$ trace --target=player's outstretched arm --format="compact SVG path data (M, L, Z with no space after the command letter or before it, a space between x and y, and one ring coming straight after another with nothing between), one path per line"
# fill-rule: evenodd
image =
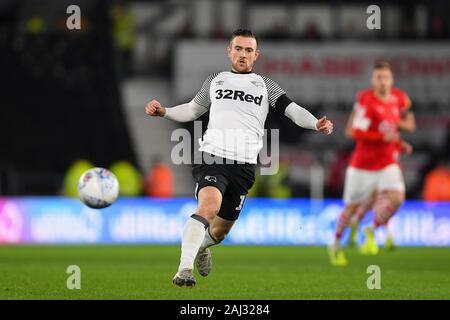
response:
M207 111L207 108L200 105L193 100L188 103L183 104L168 108L163 107L157 100L151 100L147 105L145 110L148 115L153 116L158 116L162 117L179 122L187 122L195 120Z
M407 155L411 155L413 151L413 146L409 143L404 140L400 140L400 152L403 154Z
M333 130L333 123L329 120L328 120L326 116L325 116L318 120L318 121L316 125L317 130L327 135L331 134Z
M414 113L411 111L407 111L402 117L399 123L399 128L404 131L407 132L412 133L415 131L416 127L416 123Z
M286 107L285 111L285 115L289 118L296 124L301 127L308 129L315 130L319 131L327 135L331 134L333 130L333 126L332 122L325 117L323 117L319 120L313 115L309 111L293 102Z
M400 140L400 135L397 131L390 132L383 134L377 131L372 131L364 130L357 128L358 129L353 128L352 131L352 138L355 140L360 140L372 142L384 142L388 143L401 141Z

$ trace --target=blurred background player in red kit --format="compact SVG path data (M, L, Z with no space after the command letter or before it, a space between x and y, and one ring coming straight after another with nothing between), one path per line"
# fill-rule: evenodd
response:
M373 224L364 229L365 241L361 248L361 254L378 254L378 246L374 237L374 230L382 225L386 225L405 199L405 185L399 162L399 156L403 153L408 154L412 153L412 146L400 138L400 129L412 133L415 129L415 121L414 114L410 111L411 103L406 93L399 89L393 87L393 72L389 62L380 60L375 63L372 75L372 88L360 91L357 96L357 100L349 120L347 131L356 142L356 146L353 152L346 174L344 188L344 200L345 206L338 220L334 241L329 246L330 263L337 266L345 266L347 261L340 245L341 235L354 217L358 223L363 218L365 213L373 208L375 214Z
M374 208L374 204L381 205L385 196L381 193L375 191L372 197L371 197L362 203L358 205L356 211L351 220L351 229L348 244L351 248L357 245L358 229L359 225L369 211ZM408 104L405 109L402 117L398 125L400 130L411 133L415 130L415 118L413 112L410 110L411 104L408 99ZM402 139L398 145L399 149L398 151L400 155L409 155L412 153L413 149L412 145ZM385 248L389 250L394 250L395 246L392 234L388 226L389 221L385 223L386 233L386 237ZM352 111L346 129L346 135L350 138L352 138L352 125L354 113ZM361 253L367 253L363 249Z

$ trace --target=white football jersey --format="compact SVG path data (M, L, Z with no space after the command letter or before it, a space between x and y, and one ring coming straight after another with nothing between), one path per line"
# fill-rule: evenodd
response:
M199 140L200 150L220 157L248 163L257 163L257 156L263 145L264 125L270 106L275 107L275 103L279 97L286 93L279 85L267 77L254 73L236 73L227 71L210 75L205 81L201 89L194 98L195 102L210 110L209 123L203 138Z

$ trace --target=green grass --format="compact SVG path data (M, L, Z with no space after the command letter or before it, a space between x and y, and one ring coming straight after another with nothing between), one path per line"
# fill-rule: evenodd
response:
M213 248L213 272L205 279L196 273L197 285L192 289L175 287L170 282L179 264L179 246L0 246L0 299L450 299L450 248L400 248L393 252L382 251L375 257L360 256L355 250L346 249L349 266L342 268L329 266L326 248L320 247L231 246L224 245ZM66 286L66 268L70 265L78 265L81 269L81 290L68 290ZM368 265L378 265L381 269L381 290L367 290L366 281L369 276L366 272Z

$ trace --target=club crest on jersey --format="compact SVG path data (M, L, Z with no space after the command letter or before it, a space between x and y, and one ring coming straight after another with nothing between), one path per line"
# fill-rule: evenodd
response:
M204 179L210 182L217 182L217 178L214 176L205 176Z
M263 89L264 85L262 82L258 81L251 81L251 83L257 87L262 87Z
M396 126L395 124L390 122L386 120L383 120L378 126L378 130L383 133L395 132L396 130Z
M244 91L227 89L225 90L219 89L214 92L217 94L215 98L218 99L227 99L238 100L247 102L251 103L252 102L259 106L261 106L263 95L258 96L254 96L250 94L246 94Z

